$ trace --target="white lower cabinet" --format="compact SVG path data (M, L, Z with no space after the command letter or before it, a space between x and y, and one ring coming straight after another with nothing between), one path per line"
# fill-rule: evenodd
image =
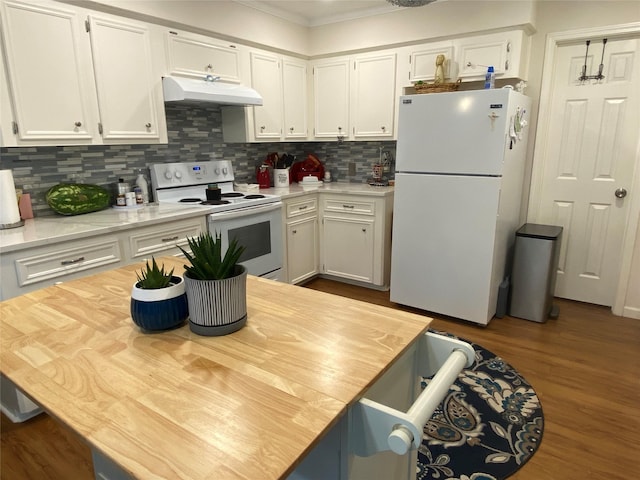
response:
M7 299L64 281L78 278L114 268L124 264L124 258L121 239L116 235L110 234L43 246L0 255L0 262L2 273L2 299Z
M293 284L300 283L312 277L318 273L318 246L319 242L318 223L318 202L317 195L313 194L284 201L285 251L287 277L287 282Z
M323 273L329 274L367 283L373 283L374 259L374 242L373 235L375 223L373 219L353 217L347 218L343 217L323 216Z
M287 283L299 284L317 275L337 280L378 289L388 289L390 273L391 218L393 207L393 197L343 193L339 194L320 191L283 200L284 253Z
M104 235L97 235L76 240L57 243L50 243L45 246L5 253L0 256L0 265L2 273L0 299L7 299L61 282L72 280L142 260L150 259L152 255L157 256L182 254L178 247L187 245L187 237L197 236L206 229L205 217L195 217L190 219L186 219L114 232Z
M391 215L393 202L390 197L372 197L357 195L344 195L322 194L321 199L320 260L322 274L386 289L389 285Z

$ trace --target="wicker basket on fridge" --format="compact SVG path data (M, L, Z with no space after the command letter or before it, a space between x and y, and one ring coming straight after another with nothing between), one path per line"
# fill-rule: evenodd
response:
M458 90L461 83L461 79L459 79L455 82L433 83L426 83L422 82L414 84L414 89L417 94L435 93L446 92L450 92Z

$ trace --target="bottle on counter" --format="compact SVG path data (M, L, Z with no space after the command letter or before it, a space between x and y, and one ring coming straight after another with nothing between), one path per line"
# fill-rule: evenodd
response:
M489 66L485 77L484 89L491 89L495 88L495 71L493 66Z
M117 190L116 205L119 206L126 206L126 195L129 190L129 184L125 183L123 178L119 178L117 186Z
M142 190L137 184L134 188L135 199L136 201L136 205L143 205L144 202Z
M148 183L145 177L143 169L139 169L136 180L136 186L140 188L141 192L142 199L142 203L146 205L149 203L149 192Z

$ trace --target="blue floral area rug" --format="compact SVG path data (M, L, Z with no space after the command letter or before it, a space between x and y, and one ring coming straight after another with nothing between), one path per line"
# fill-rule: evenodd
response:
M515 369L491 352L461 337L475 349L475 363L470 367L462 371L444 399L424 428L423 440L418 452L417 480L502 480L513 474L527 462L539 447L542 438L544 421L541 405L533 388ZM430 382L426 377L423 382L423 389ZM444 332L434 332L447 336L459 338Z

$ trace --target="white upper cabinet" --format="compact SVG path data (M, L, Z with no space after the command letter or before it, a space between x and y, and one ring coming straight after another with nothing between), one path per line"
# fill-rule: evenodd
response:
M225 142L266 142L306 140L308 136L307 119L307 106L308 102L307 91L307 62L293 57L284 56L260 50L252 50L249 54L250 85L263 97L263 104L259 106L241 107L222 107L222 120L223 138Z
M452 42L436 42L430 44L414 46L408 48L408 77L403 78L403 84L407 81L414 82L418 81L433 82L435 78L436 62L437 55L444 55L445 61L443 66L445 78L445 81L454 81L457 74L457 71L454 59L454 50Z
M167 67L169 75L178 75L199 78L209 74L219 78L220 82L241 83L240 58L240 50L236 45L208 37L172 30L166 33Z
M308 78L307 61L291 58L283 58L282 65L282 77L284 110L283 137L288 140L305 139L308 137L308 130L307 121L308 111L307 107L308 101L307 88Z
M350 62L348 57L337 57L332 59L313 62L314 135L317 138L344 138L349 136L350 128L349 116L350 110Z
M483 79L489 66L493 66L498 78L512 78L527 79L526 69L529 50L529 37L522 29L500 33L463 38L455 41L457 54L456 53L459 71L459 77L465 80L476 80Z
M100 16L90 15L89 19L91 43L103 140L107 142L114 140L159 140L157 103L154 93L154 84L156 80L153 71L149 30L142 24L117 20Z
M282 78L280 64L280 60L278 56L265 53L251 52L251 77L252 87L259 92L263 99L263 106L252 106L254 114L254 134L256 140L267 139L280 139L282 133L283 117L283 107Z
M39 0L35 2L2 1L2 28L7 60L7 70L13 114L11 130L2 122L3 144L7 146L133 143L151 143L166 142L166 134L160 76L152 67L152 57L148 27L144 24L67 5Z
M353 138L392 138L394 134L394 121L396 101L396 53L391 53L368 56L358 56L353 59L354 69L352 86Z
M4 132L4 145L55 144L94 143L97 130L97 118L95 110L95 90L90 61L89 43L83 37L84 23L75 10L62 4L50 2L27 3L8 1L2 3L2 29L14 116L11 130Z
M397 94L397 53L390 51L383 51L373 54L366 54L349 57L337 57L313 62L314 137L336 140L349 140L379 138L392 138L394 134L395 107Z

